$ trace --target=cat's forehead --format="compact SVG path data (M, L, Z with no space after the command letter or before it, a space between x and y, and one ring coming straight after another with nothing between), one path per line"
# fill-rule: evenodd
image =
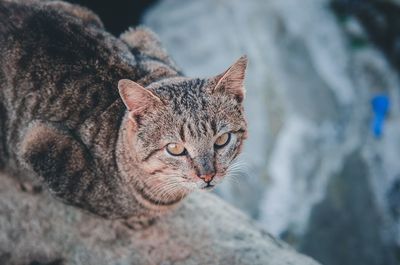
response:
M149 122L153 124L158 124L158 127L162 127L164 132L173 134L182 133L183 129L190 132L192 136L198 138L207 134L214 135L225 127L230 128L240 127L244 121L242 105L236 101L233 97L225 96L223 94L210 92L215 84L213 80L207 79L179 77L155 84L149 87L164 103L160 109L154 110L154 115Z
M152 115L152 119L147 122L164 135L168 135L173 138L192 139L205 139L209 136L212 137L223 131L238 130L242 128L245 121L243 115L243 109L237 104L231 104L224 107L211 104L203 104L198 102L187 106L182 106L185 104L174 104L175 108L171 107L157 111ZM204 108L203 106L208 106Z
M176 115L186 114L196 116L196 117L205 113L205 115L210 115L212 111L212 106L216 104L222 104L220 95L211 93L212 89L215 84L212 79L192 78L179 77L177 78L172 78L162 82L157 83L150 88L174 113Z
M204 96L204 89L208 84L208 79L193 78L177 77L175 78L171 78L154 84L149 88L152 90L161 98L165 100L170 100L170 101L186 99L188 100L192 99L196 99L192 97L196 96L199 97Z

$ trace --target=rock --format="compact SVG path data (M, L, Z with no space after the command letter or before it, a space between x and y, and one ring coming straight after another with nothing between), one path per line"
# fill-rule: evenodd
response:
M138 265L197 264L245 264L254 265L279 264L316 265L316 262L297 253L285 244L258 228L250 219L215 196L207 193L196 193L183 203L179 209L165 217L143 227L132 227L127 221L113 221L105 220L83 212L76 208L64 205L48 195L45 191L33 193L21 188L11 177L0 175L0 264L83 264L87 265L132 264Z
M397 198L395 187L400 174L400 96L398 76L383 54L371 44L367 36L370 30L360 27L358 21L345 19L333 12L330 0L284 0L274 1L254 0L250 1L230 0L172 0L159 2L144 17L144 23L156 31L172 56L188 75L211 75L222 70L243 53L248 55L249 60L246 107L249 124L249 138L242 161L249 166L242 170L248 173L237 178L238 184L227 181L220 187L218 194L256 219L264 228L325 264L353 264L374 265L384 256L386 264L399 264L400 222L393 209L398 209L392 198ZM387 94L393 104L384 126L383 138L375 139L371 130L372 115L371 100L376 94ZM384 16L382 23L391 33L400 23L390 24ZM394 1L346 1L358 7L365 3ZM337 217L338 223L324 228L325 221ZM334 207L334 202L342 198L348 203L342 207ZM390 16L398 16L397 7L387 11ZM348 239L354 247L342 248ZM380 21L381 12L376 12L376 23ZM346 188L340 189L331 188L337 184ZM380 36L380 29L377 23L376 34ZM394 61L400 58L391 53ZM364 210L358 209L360 204Z
M373 227L382 227L384 223L381 218L379 210L374 202L372 201L374 197L370 188L367 177L370 173L367 166L361 156L359 152L354 152L347 157L343 170L331 179L328 185L327 197L317 205L315 207L310 218L310 228L302 240L301 251L305 253L312 253L318 260L329 260L328 264L339 264L343 265L364 264L397 264L394 254L395 250L393 244L389 244L381 240L381 235L378 229L370 229ZM352 231L344 235L342 231Z
M331 0L333 6L338 15L340 16L345 20L355 17L362 23L369 35L372 41L382 49L390 62L392 62L397 69L400 70L400 23L400 19L399 15L400 9L400 1L396 0L367 0L363 1L341 0Z

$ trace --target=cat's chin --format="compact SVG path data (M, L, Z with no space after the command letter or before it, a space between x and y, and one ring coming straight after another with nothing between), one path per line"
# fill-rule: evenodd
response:
M212 190L217 186L215 185L211 185L213 184L209 185L205 185L199 189L206 191L210 191Z
M195 189L199 190L204 191L211 191L215 189L222 181L222 179L215 179L209 183L201 182L196 184L197 188Z

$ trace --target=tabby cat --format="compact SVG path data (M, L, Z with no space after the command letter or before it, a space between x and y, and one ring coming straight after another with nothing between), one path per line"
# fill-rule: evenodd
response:
M34 176L42 181L56 197L68 204L74 205L106 218L136 218L141 220L159 215L174 206L193 190L212 188L222 180L240 151L246 135L246 125L243 108L245 71L247 60L243 56L223 73L211 78L189 78L184 76L167 55L154 34L145 28L130 29L117 38L106 32L99 18L90 11L82 7L59 1L21 1L0 0L0 168L19 178L23 176Z

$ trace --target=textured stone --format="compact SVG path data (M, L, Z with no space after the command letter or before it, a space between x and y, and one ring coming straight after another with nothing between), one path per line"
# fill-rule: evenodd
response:
M363 24L370 37L370 39L382 49L391 63L400 71L400 19L399 15L400 9L400 1L396 0L367 0L363 1L343 0L331 0L332 5L340 17L344 20L351 19L354 15Z
M143 265L191 264L195 265L204 264L210 265L215 264L282 265L286 264L309 265L317 265L314 261L297 253L285 244L255 226L253 222L242 213L230 206L214 195L207 193L196 193L183 203L179 209L154 223L141 227L134 227L125 221L108 221L83 212L76 208L64 205L48 195L46 191L36 192L23 191L11 177L0 174L0 264L66 264L105 265L113 264L126 265L130 264Z
M367 177L369 174L367 166L358 152L354 152L347 157L343 170L331 179L327 191L327 197L320 203L316 206L310 219L310 227L312 227L304 237L301 248L301 252L313 254L317 259L326 261L325 265L333 265L338 264L343 265L366 264L374 265L387 264L396 264L393 246L381 240L379 230L371 228L384 226L379 211L373 200L372 190L369 186ZM343 231L350 231L344 235Z

